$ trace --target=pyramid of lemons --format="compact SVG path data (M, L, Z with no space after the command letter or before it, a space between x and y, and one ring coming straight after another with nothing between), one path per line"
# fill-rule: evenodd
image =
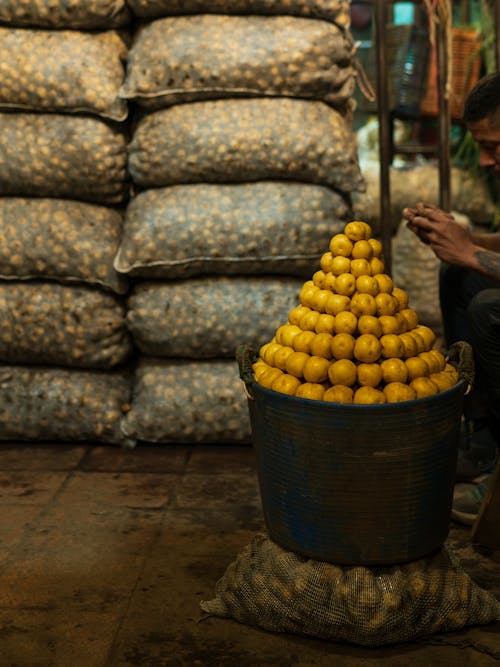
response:
M299 304L290 311L287 323L278 328L272 340L261 347L258 360L252 365L256 383L274 391L303 398L340 403L369 404L402 402L430 396L450 388L458 381L457 371L434 346L436 335L430 327L419 324L417 312L409 306L408 293L396 286L384 269L381 242L371 236L371 225L361 221L353 221L346 224L344 231L330 238L329 251L322 256L319 270L301 287Z

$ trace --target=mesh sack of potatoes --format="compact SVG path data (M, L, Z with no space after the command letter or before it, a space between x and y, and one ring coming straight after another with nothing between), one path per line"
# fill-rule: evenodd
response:
M500 604L492 595L478 586L462 568L455 556L445 547L433 555L405 564L380 567L341 566L306 558L281 548L266 536L258 534L228 568L216 586L216 598L201 602L201 608L210 615L232 618L240 622L272 631L312 636L329 640L347 642L367 646L378 646L410 641L437 633L461 629L468 625L486 624L500 618Z
M128 5L136 16L149 18L153 17L205 13L235 14L292 15L329 20L344 28L348 28L350 24L350 0L128 0Z
M133 181L140 187L146 188L185 183L214 182L239 182L271 179L310 182L330 186L345 192L364 188L364 183L359 168L356 151L356 142L349 115L345 116L323 102L284 98L257 98L208 101L177 105L148 114L139 121L129 147L129 170Z
M0 27L0 57L2 77L0 88L0 108L29 109L45 111L77 112L95 114L118 121L124 120L127 116L127 101L119 97L119 90L125 76L124 62L127 55L127 46L116 31L94 33L71 30L58 31L50 30Z
M167 357L208 358L225 357L234 358L236 348L242 342L258 346L261 340L273 335L275 322L287 317L290 309L296 304L302 281L296 279L269 277L220 277L216 278L204 277L199 279L163 283L155 282L137 284L128 301L127 324L136 345L144 355Z
M175 360L152 357L141 357L136 368L131 405L131 410L126 414L122 423L122 430L125 436L133 440L157 443L181 442L216 443L235 443L248 444L250 440L250 425L245 395L238 376L237 364L230 360Z
M25 366L0 366L0 440L99 441L109 443L133 446L134 442L124 437L120 428L123 415L129 407L132 383L130 375L123 371L82 370Z
M0 0L0 22L12 26L27 27L31 26L36 27L56 29L64 28L81 29L103 29L121 26L129 22L131 16L125 0Z
M0 361L15 364L41 364L88 368L111 368L127 360L132 350L132 345L125 321L125 307L120 298L111 293L87 286L70 286L47 282L8 282L0 283Z
M343 197L331 189L323 186L291 182L287 183L261 181L257 183L235 184L192 184L145 190L132 199L126 211L121 244L115 260L115 270L133 276L163 278L179 278L202 274L245 274L266 273L304 276L310 273L311 263L318 260L332 233L340 229L349 215L349 209Z
M245 96L288 96L323 100L334 106L344 106L354 93L353 40L349 33L328 22L285 16L278 17L248 16L243 17L206 15L157 19L139 31L129 52L126 78L120 94L125 98L132 99L147 108L160 108L176 103L215 98Z
M0 199L0 279L29 279L38 278L53 279L63 282L81 282L99 285L120 294L127 293L128 281L113 268L113 261L120 243L122 224L122 217L119 212L111 208L82 202L44 198L27 198L5 197Z
M45 196L69 198L106 204L119 204L127 199L129 191L127 176L127 139L120 128L99 118L50 113L5 112L0 114L0 195Z

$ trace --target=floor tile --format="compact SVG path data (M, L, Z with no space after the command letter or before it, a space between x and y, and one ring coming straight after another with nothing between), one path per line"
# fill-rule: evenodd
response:
M250 475L256 475L256 460L254 450L249 446L237 446L195 445L193 449L187 465L186 472L190 474L192 473L207 474L205 475L224 473L242 473Z
M89 471L138 472L149 472L162 473L166 472L179 473L184 472L190 451L188 447L172 445L164 446L143 446L139 445L133 449L118 448L111 446L99 446L90 449L79 467L83 470Z
M254 475L236 474L227 473L218 475L186 474L176 492L175 507L186 509L221 510L233 510L242 512L260 510L260 498L258 488L258 480Z
M90 447L83 445L48 444L44 443L31 445L23 443L2 443L0 447L0 470L67 470L76 468Z
M69 473L65 472L58 472L35 470L0 471L0 502L3 504L8 503L38 505L42 505L48 503L54 496L64 483Z

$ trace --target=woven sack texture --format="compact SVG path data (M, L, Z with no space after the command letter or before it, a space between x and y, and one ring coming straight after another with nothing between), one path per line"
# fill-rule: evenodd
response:
M175 184L207 182L211 183L255 181L269 179L300 181L330 186L345 192L362 189L364 185L357 160L355 136L349 118L322 102L285 98L260 98L219 100L176 105L147 115L139 121L129 147L129 171L134 182L141 188L156 187Z
M12 195L46 197L49 192L52 197L69 198L106 204L116 204L124 202L128 196L129 186L127 178L127 139L120 129L99 118L59 114L16 112L0 114L0 196Z
M26 27L30 26L55 29L66 28L79 29L103 29L121 26L128 22L131 18L125 0L28 0L0 0L0 22L12 26Z
M133 198L126 210L121 243L114 264L116 270L136 277L173 278L184 278L201 274L278 274L310 276L312 264L318 261L333 234L342 230L349 217L349 207L341 195L326 187L308 184L261 181L257 183L228 185L208 184L180 185L143 191Z
M228 360L172 360L150 357L141 357L137 365L133 387L132 406L122 422L123 436L133 440L157 443L235 443L248 444L250 440L250 425L246 398L236 362Z
M204 15L159 19L144 26L137 34L128 55L127 74L120 93L124 98L133 99L148 108L159 108L182 102L228 97L251 96L288 96L323 100L334 106L342 106L348 103L355 89L355 71L353 65L353 40L350 34L331 23L286 16L275 17L253 16Z
M44 198L27 198L5 197L0 199L0 279L54 279L61 282L82 282L101 286L121 294L127 293L128 280L116 272L112 265L121 240L122 218L119 212L111 208L82 202Z
M212 601L201 601L201 609L212 615L232 618L242 623L277 632L285 632L369 646L377 646L410 641L436 633L458 630L468 625L484 624L500 619L500 605L495 598L475 584L445 546L434 555L405 564L385 567L339 566L302 557L279 547L265 535L257 535L228 568L216 586L216 596Z
M134 443L123 438L120 428L121 420L129 405L132 383L130 375L120 371L83 370L6 365L0 367L0 440L57 441L79 441L102 442L125 445Z
M196 358L234 358L237 346L246 343L258 349L262 342L273 337L277 323L287 320L289 311L298 303L302 281L284 277L227 277L193 279L162 283L158 281L137 284L128 300L126 321L135 343L143 354L153 356Z

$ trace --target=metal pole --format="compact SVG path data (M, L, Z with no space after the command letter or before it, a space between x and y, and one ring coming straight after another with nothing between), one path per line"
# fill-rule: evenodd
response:
M376 87L378 106L380 179L379 177L380 191L380 217L381 239L384 251L385 271L391 273L392 253L392 228L390 190L390 166L392 161L391 146L391 129L388 90L388 77L386 51L387 0L375 0L375 18L376 60L377 68Z
M437 52L437 76L439 117L439 206L445 210L449 211L451 207L451 198L450 173L451 169L450 152L450 143L451 121L450 106L446 88L447 84L449 63L447 46L448 28L443 16L440 14L436 30Z

